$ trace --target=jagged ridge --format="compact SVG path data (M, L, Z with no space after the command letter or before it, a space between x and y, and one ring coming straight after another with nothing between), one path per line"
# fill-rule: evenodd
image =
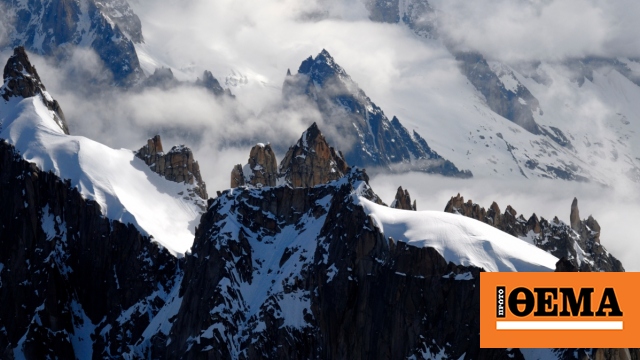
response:
M411 135L395 116L390 122L380 107L373 103L325 49L314 58L310 57L302 62L297 74L287 77L284 82L283 93L286 100L302 97L308 99L321 113L325 121L325 126L331 126L335 129L334 134L340 134L343 141L350 142L351 147L344 150L346 161L352 165L370 168L381 167L395 171L415 170L458 177L472 177L471 171L461 171L451 162L443 158L429 147L424 139L414 131Z

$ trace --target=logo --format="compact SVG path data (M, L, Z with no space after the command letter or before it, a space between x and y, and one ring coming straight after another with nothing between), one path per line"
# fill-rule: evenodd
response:
M593 348L604 347L619 348L640 346L640 295L640 273L480 273L480 332L481 348L571 348L575 347Z

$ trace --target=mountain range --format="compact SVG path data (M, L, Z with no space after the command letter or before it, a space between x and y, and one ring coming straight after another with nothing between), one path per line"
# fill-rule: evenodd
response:
M298 70L271 81L278 84L272 108L253 113L245 108L248 87L268 88L258 75L233 70L222 84L209 70L194 69L195 78L184 78L185 68L159 66L149 73L150 64L166 64L143 34L143 23L127 0L30 1L0 0L7 35L0 43L9 52L0 89L0 307L0 357L8 359L76 358L179 359L329 358L494 359L640 359L639 349L480 349L480 272L626 271L621 261L605 247L611 242L594 216L581 217L577 197L566 206L568 218L549 214L524 216L508 205L503 212L496 200L487 209L457 193L438 211L424 211L404 187L398 187L394 199L383 199L375 193L370 177L380 174L426 174L453 182L490 178L526 182L536 179L614 186L622 179L636 186L640 178L636 100L640 101L640 62L630 58L591 57L512 64L461 46L440 29L444 14L426 0L363 1L369 21L403 29L453 64L459 77L442 87L456 90L424 101L431 112L394 105L396 95L372 98L383 90L362 87L339 63L342 49L300 59ZM207 138L197 133L195 143L169 146L164 128L150 125L132 149L116 148L73 132L79 119L63 113L79 104L58 102L58 94L48 91L30 57L41 57L53 68L62 67L78 48L94 52L103 64L104 76L94 84L102 93L131 97L150 91L174 94L185 89L200 91L229 115L224 131L235 126L242 135L223 134L248 160L215 161L216 154L196 150ZM245 116L265 121L292 113L303 127L292 142L288 135L257 139L245 129ZM580 107L586 99L610 105L616 112L605 112L598 123ZM238 164L214 169L216 185L224 180L225 188L207 186L210 164ZM178 126L192 127L187 117L174 119Z

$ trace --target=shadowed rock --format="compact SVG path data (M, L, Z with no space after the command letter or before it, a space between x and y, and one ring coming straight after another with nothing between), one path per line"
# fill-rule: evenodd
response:
M136 157L141 159L156 173L171 181L193 185L191 192L205 201L208 197L206 186L201 176L198 162L194 160L192 150L182 145L173 147L168 153L164 153L162 141L159 134L148 140L146 145L136 152Z
M3 72L4 84L0 90L0 96L7 101L12 97L23 98L27 98L40 95L45 106L52 111L56 122L66 135L70 133L63 113L57 101L53 99L47 91L38 74L35 67L30 62L24 47L20 46L14 49L14 53L8 60Z
M275 186L277 181L278 174L277 169L277 160L270 144L260 144L255 145L251 150L248 162L244 167L240 164L234 166L231 176L231 188L247 185L251 185L256 187L269 186Z
M349 168L343 157L341 152L336 152L334 148L329 146L325 138L320 131L315 122L303 133L297 144L289 148L279 167L280 177L282 178L293 187L311 187L341 178L344 174L348 172Z
M570 220L571 228L574 230L579 231L580 229L580 219L578 206L578 202L577 198L574 198L571 207Z
M597 221L591 216L586 220L580 220L577 204L577 199L573 200L571 208L570 224L566 224L556 216L550 222L543 218L538 218L535 213L527 220L522 215L518 216L516 211L509 205L501 215L499 207L495 201L487 211L470 200L465 202L463 197L459 194L450 199L445 208L445 212L455 213L481 221L497 228L511 235L527 241L559 258L563 258L581 271L624 271L623 265L600 244L600 233L601 229Z
M416 211L416 202L415 199L412 205L411 198L408 190L405 190L400 186L397 190L397 192L394 200L389 207L393 208Z

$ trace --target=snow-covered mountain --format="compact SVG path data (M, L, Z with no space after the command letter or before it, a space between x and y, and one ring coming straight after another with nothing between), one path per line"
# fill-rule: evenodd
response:
M88 137L74 135L71 122L61 110L83 104L60 103L45 88L24 47L16 47L4 70L0 89L0 359L83 358L222 359L295 358L410 358L410 359L639 359L639 349L479 349L479 274L483 271L624 271L623 264L605 248L610 240L593 217L581 219L576 198L567 221L533 215L526 219L509 205L503 213L495 201L487 210L460 195L451 198L444 211L421 211L402 186L388 207L369 185L369 173L416 171L471 180L499 178L526 183L536 177L614 185L621 179L640 183L640 63L630 58L591 57L518 63L463 48L438 29L443 15L426 0L363 0L369 18L341 19L322 7L331 1L304 6L318 7L294 16L296 29L319 25L340 28L343 23L411 37L412 52L399 55L393 69L378 67L377 57L385 52L371 47L354 61L343 45L304 60L294 75L284 69L325 46L320 44L334 33L314 31L280 34L296 46L275 47L262 37L251 39L263 25L248 12L241 22L252 56L242 60L217 38L231 34L201 31L209 42L197 44L198 36L186 39L221 57L210 63L169 46L171 38L142 36L142 23L126 1L0 1L0 45L9 23L9 45L23 45L35 53L63 59L75 46L94 49L115 79L100 97L168 94L182 102L168 127L178 124L196 132L208 126L221 133L225 144L241 147L257 135L248 125L294 131L297 142L288 133L255 140L246 164L232 167L230 189L207 192L202 169L220 164L217 152L206 153L185 146L164 147L155 122L142 135L134 150L115 149ZM227 123L192 124L190 116L198 112L197 99L183 97L183 89L201 91ZM139 105L150 118L167 110L156 101ZM235 97L207 69L219 74L234 68L223 84L234 88ZM213 173L227 184L230 168L214 168ZM385 72L391 80L378 87L370 78ZM196 146L225 147L202 135ZM253 112L244 108L251 102L270 105ZM165 24L172 32L193 31ZM428 52L428 62L411 62ZM113 126L120 135L130 128ZM180 2L177 6L189 8L193 2ZM424 76L427 70L441 75Z
M71 186L76 187L86 199L96 201L104 215L110 219L135 225L143 235L151 236L176 255L182 255L191 247L195 226L201 211L198 206L204 199L183 198L185 194L190 193L195 185L175 182L166 180L156 174L129 149L113 149L85 137L69 135L62 116L50 107L58 104L44 88L35 69L29 62L24 48L18 46L5 67L4 85L0 90L3 97L0 101L0 138L14 146L24 159L35 164L42 171L52 171L56 176L70 181ZM19 89L32 89L29 94Z
M640 179L640 155L636 146L638 117L640 62L627 58L586 57L555 61L539 61L508 63L485 59L490 55L467 49L461 50L454 41L438 31L438 24L449 14L438 12L426 0L386 1L366 1L371 21L404 24L422 37L434 40L428 43L445 49L456 62L461 73L467 80L456 97L464 105L448 106L456 120L456 126L449 129L438 125L433 121L419 121L434 132L425 137L437 151L460 167L469 169L476 175L515 178L546 178L595 182L611 186L622 178L638 183Z
M43 99L53 103L22 48L17 48L7 66L15 78L6 78L1 93L10 95L1 103L0 184L0 247L10 250L0 253L0 298L5 305L0 310L0 345L7 358L37 358L61 356L72 358L322 358L404 357L453 359L468 358L510 358L528 355L525 350L479 349L479 271L545 271L576 269L576 261L607 271L593 254L605 254L614 265L616 260L599 245L599 228L593 218L581 222L576 207L572 210L570 230L555 219L552 226L543 219L531 231L545 235L544 239L531 236L520 239L508 234L512 209L502 217L473 205L453 199L447 207L460 214L411 210L409 193L400 189L392 207L386 206L370 187L365 169L349 168L325 139L315 123L305 132L279 165L275 179L276 161L268 145L258 144L249 157L250 184L219 192L216 198L207 200L206 210L189 241L180 230L188 232L199 212L194 197L206 196L190 151L182 146L164 154L160 137L151 138L138 152L112 149L86 138L66 134L56 112L47 108ZM576 256L558 261L543 241L566 233ZM554 357L573 358L573 350L556 350ZM33 89L31 97L17 95L19 89ZM360 316L364 310L380 316Z
M374 168L380 167L388 171L421 171L465 178L473 176L469 171L459 170L455 165L432 150L424 139L416 132L410 133L395 116L390 121L383 111L360 89L343 68L338 65L328 51L322 50L315 58L311 57L302 62L296 75L288 74L283 86L284 101L293 101L303 96L315 104L325 120L327 126L333 129L330 140L344 144L345 158L350 165Z
M0 4L6 13L3 17L9 27L8 47L24 46L34 53L66 59L75 46L93 49L110 72L115 82L122 85L134 83L140 80L143 75L133 43L143 41L140 19L133 12L126 0L117 0L95 1L91 0L69 1L30 1L2 0Z

